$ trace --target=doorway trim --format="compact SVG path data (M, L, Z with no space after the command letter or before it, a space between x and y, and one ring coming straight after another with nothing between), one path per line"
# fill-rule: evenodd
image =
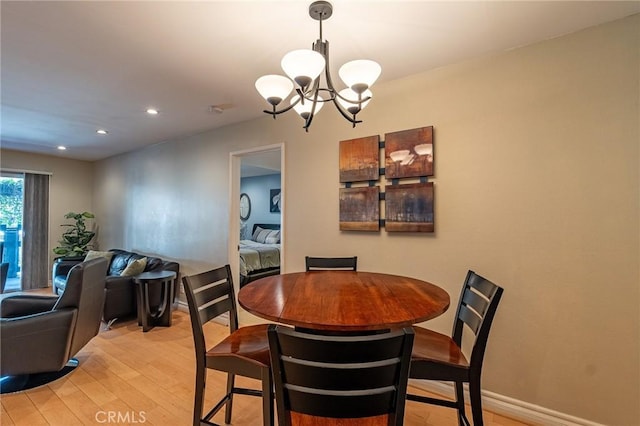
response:
M232 273L236 295L239 288L240 279L239 274L239 259L238 252L240 229L240 208L239 204L240 196L241 161L243 157L259 153L274 151L280 151L280 159L281 209L281 234L280 267L281 271L285 271L286 231L285 222L286 212L285 163L285 142L281 143L262 146L238 151L230 152L229 169L230 173L229 180L230 184L229 193L229 233L228 258Z

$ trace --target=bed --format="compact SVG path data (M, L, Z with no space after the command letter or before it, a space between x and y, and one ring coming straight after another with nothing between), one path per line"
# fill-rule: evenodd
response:
M239 246L240 284L242 286L256 279L272 275L280 274L280 224L254 224L250 239L246 239L240 240Z

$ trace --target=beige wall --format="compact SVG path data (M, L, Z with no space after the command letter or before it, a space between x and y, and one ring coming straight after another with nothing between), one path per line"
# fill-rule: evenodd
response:
M304 254L358 255L360 269L404 274L428 280L446 288L455 304L467 269L471 268L504 286L505 294L495 321L486 358L483 387L492 392L595 422L613 425L639 425L640 250L639 171L639 16L497 55L376 86L373 101L361 117L366 121L354 130L328 107L319 114L307 135L297 117L264 118L102 161L96 164L94 208L101 224L100 246L133 249L178 260L187 274L227 262L229 178L229 152L282 142L286 144L285 206L286 264L289 271L302 270ZM424 126L435 126L436 164L436 231L433 235L339 232L338 227L338 141ZM454 309L427 325L449 333ZM77 200L74 208L85 208L84 200Z
M19 171L51 172L50 183L49 238L50 265L54 256L52 249L56 247L64 229L60 225L68 222L63 216L70 211L80 212L87 211L93 212L93 163L84 161L72 160L52 156L29 154L11 150L1 149L0 154L0 165L2 169L11 169Z

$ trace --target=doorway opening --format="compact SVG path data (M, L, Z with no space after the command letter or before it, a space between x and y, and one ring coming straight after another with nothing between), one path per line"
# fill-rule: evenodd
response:
M277 274L283 269L285 208L284 167L284 143L231 153L230 207L229 262L238 288L254 280L265 276Z
M15 291L21 290L22 262L22 239L24 188L24 173L17 173L3 172L0 177L0 258L2 263L8 263L8 267L5 285L4 286L4 292Z

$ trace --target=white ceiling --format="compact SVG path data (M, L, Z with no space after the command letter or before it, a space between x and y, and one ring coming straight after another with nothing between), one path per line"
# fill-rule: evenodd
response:
M318 24L308 16L308 1L5 1L0 2L1 30L1 144L5 148L90 160L101 159L160 142L204 132L217 127L259 117L267 104L254 89L254 81L263 74L280 73L280 60L287 51L309 47L318 36ZM331 43L331 70L336 80L338 66L352 59L367 58L378 61L383 69L379 83L460 61L540 41L640 12L640 2L594 1L467 1L377 1L333 0L333 16L323 24L323 37ZM153 118L144 112L151 105L162 112ZM223 114L209 111L211 105L225 105ZM110 130L106 137L95 134L98 127ZM68 151L56 151L57 145L67 145Z
M279 149L269 151L249 153L241 156L241 167L240 174L242 178L249 177L260 176L280 173L281 169L281 152Z

